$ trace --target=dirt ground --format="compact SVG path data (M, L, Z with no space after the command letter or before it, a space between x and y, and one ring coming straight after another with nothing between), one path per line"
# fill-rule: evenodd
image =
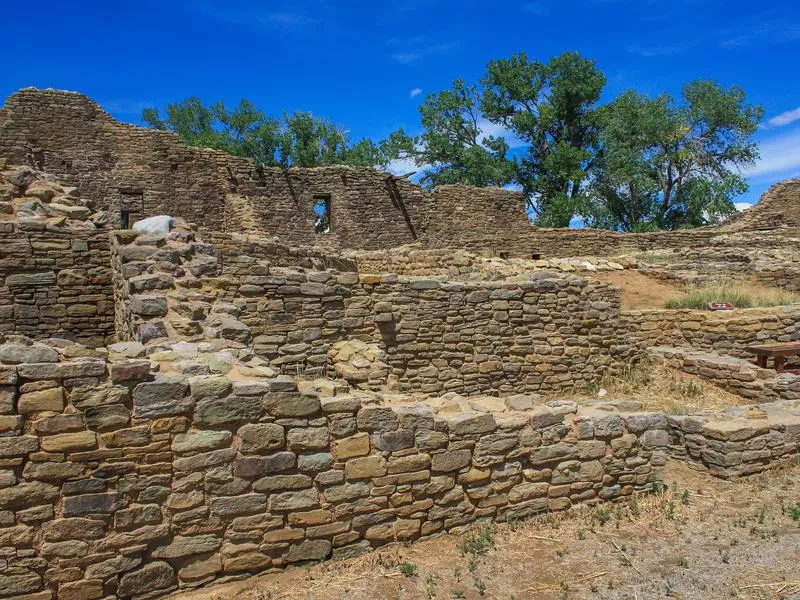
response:
M579 599L638 600L668 598L697 599L799 599L800 591L800 466L735 481L721 481L677 463L667 465L664 488L658 493L639 496L623 503L581 508L568 513L544 515L525 522L479 526L460 536L447 535L405 546L389 546L349 561L331 561L175 594L173 600L369 600L454 599L549 600Z
M679 298L684 294L683 287L651 277L633 269L627 269L623 271L599 271L592 274L591 278L615 285L621 289L621 306L625 309L657 309L664 308L666 301L671 298Z

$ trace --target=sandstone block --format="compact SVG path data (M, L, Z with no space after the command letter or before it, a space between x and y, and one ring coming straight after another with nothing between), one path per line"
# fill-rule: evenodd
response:
M286 492L272 495L269 500L269 509L272 511L294 511L319 507L319 493L314 489L308 489L306 490Z
M177 583L174 570L168 563L162 561L158 561L147 564L139 570L127 573L121 577L117 591L118 595L125 598L140 594L142 590L154 591L157 590L166 590L174 587Z
M219 549L222 543L220 538L212 534L204 534L206 535L186 536L176 535L169 544L157 547L150 553L153 558L175 559L214 551Z
M237 433L240 439L240 451L243 453L259 453L283 448L285 441L284 427L273 423L258 423L245 425L239 429Z
M264 398L264 405L268 413L277 417L302 417L312 415L320 411L320 402L318 397L286 392L288 393L273 393L267 394Z
M202 452L219 448L229 446L233 436L229 431L202 430L191 430L185 433L176 435L173 439L171 446L172 451L177 453Z
M61 412L64 408L63 388L59 386L53 388L21 394L18 399L17 406L19 413L25 415L37 412L47 411L56 412Z
M370 451L370 439L368 434L364 433L360 433L348 438L334 440L332 448L332 454L339 460L344 460L355 457L368 455Z
M467 449L447 451L431 455L431 471L446 472L459 470L469 465L472 457L471 451Z
M80 431L78 432L66 433L48 436L41 438L41 449L48 452L68 452L82 450L89 450L97 447L97 438L95 433L91 431Z
M367 457L355 458L348 461L345 466L345 472L347 479L366 479L376 477L381 477L387 473L387 464L385 459L381 456L365 456Z

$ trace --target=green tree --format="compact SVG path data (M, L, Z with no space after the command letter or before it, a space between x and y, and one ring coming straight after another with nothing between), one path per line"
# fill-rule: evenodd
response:
M404 149L415 157L418 165L430 165L422 177L421 182L431 187L443 184L463 184L483 187L493 185L500 186L510 182L513 176L513 165L507 158L508 146L504 139L485 135L481 128L480 95L476 87L466 85L463 80L458 79L453 82L451 89L427 96L420 109L423 132L415 142L416 150L408 147L409 142L405 141Z
M484 88L481 109L486 118L509 129L528 146L526 154L515 162L515 179L522 186L530 205L542 225L565 227L586 200L586 183L592 170L597 140L597 130L595 109L606 80L593 61L582 57L576 52L565 52L545 63L529 60L523 52L508 59L491 61L482 82Z
M757 144L751 139L763 115L762 107L746 104L744 92L738 87L724 88L712 81L695 81L684 86L681 104L667 94L651 99L632 91L626 92L599 111L601 148L596 159L597 166L591 188L591 199L585 208L586 220L590 225L629 231L694 227L718 222L735 211L733 198L748 189L739 169L753 164L758 157Z
M388 138L379 142L363 139L353 145L347 132L329 120L316 117L306 112L285 113L279 120L266 114L244 99L233 109L228 109L222 101L206 107L198 98L193 97L167 106L164 118L154 107L143 110L142 121L156 129L175 132L189 145L220 149L235 155L250 158L260 165L281 167L344 164L359 166L385 167L412 144L402 130L395 132Z

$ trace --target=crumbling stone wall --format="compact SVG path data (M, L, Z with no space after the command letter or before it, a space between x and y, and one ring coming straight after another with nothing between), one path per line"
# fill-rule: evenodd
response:
M523 391L551 391L581 386L619 368L628 356L627 338L619 320L619 291L611 286L544 271L527 282L454 283L440 280L273 266L268 260L218 258L209 244L174 235L137 237L118 233L116 237L128 297L119 293L120 301L129 302L134 323L125 326L126 337L148 340L173 334L186 339L223 338L249 344L274 367L288 372L326 373L330 368L328 353L337 340L356 339L376 344L385 351L391 374L399 389L436 393L443 392L508 394Z
M119 224L121 211L126 211L130 223L148 215L169 214L216 230L247 231L276 236L295 245L326 243L326 234L315 235L313 205L315 196L330 196L332 230L338 247L391 247L415 241L414 213L428 193L405 180L372 169L340 166L303 169L258 168L250 161L215 150L187 147L177 135L118 123L87 97L76 93L48 90L25 89L9 97L0 112L0 155L17 164L29 164L81 189L82 194L112 214L112 222Z
M670 452L673 457L686 462L698 469L706 470L713 475L726 478L750 475L770 469L797 463L800 458L800 401L790 400L779 402L732 407L720 412L680 416L670 416Z
M253 573L298 562L353 556L387 543L413 540L443 531L456 531L479 519L505 520L650 491L666 458L667 422L661 413L619 413L612 410L577 410L574 402L559 402L527 412L438 414L422 406L383 406L349 394L321 397L299 393L289 378L225 376L218 361L183 360L179 372L159 372L157 365L136 356L132 345L121 344L109 350L133 357L110 362L73 347L54 348L15 342L1 346L0 465L0 543L6 550L0 569L0 595L31 600L154 597L221 577Z
M752 359L753 355L745 351L748 346L759 343L800 341L800 305L771 308L738 309L731 313L684 309L678 310L661 309L651 310L622 310L621 315L622 325L628 332L632 345L637 345L641 350L655 346L674 346L706 351L714 351L740 358Z
M306 169L258 168L250 161L215 150L186 147L176 135L118 123L87 97L69 91L24 89L9 97L0 112L0 157L48 171L66 183L78 186L84 196L110 211L113 223L119 224L124 210L130 223L144 216L167 213L218 231L247 232L276 237L291 245L368 249L391 248L419 240L427 248L457 248L519 257L608 256L651 249L707 246L734 232L779 227L798 228L797 182L785 182L768 191L761 206L732 221L729 226L670 232L627 234L598 230L538 229L528 223L522 194L495 188L481 189L462 186L443 186L432 193L406 180L372 169L337 166ZM314 234L313 200L330 196L332 233Z
M91 231L81 232L33 221L26 222L9 221L0 223L0 333L15 333L40 338L56 335L65 336L90 346L101 346L114 339L114 302L111 287L110 245L107 231Z
M756 230L764 230L800 227L800 179L790 179L772 185L762 196L757 205L736 215L723 225L723 229L729 231Z
M665 363L670 367L691 374L710 382L715 386L756 402L770 402L780 400L800 400L800 376L789 372L778 374L775 370L768 368L761 368L753 364L752 360L742 359L710 352L704 352L683 348L656 346L647 349L647 359Z

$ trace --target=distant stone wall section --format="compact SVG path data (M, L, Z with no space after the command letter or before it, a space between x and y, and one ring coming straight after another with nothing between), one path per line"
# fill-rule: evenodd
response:
M779 374L771 368L761 368L755 365L749 360L708 352L701 352L690 349L656 346L647 349L647 358L656 362L664 363L671 367L696 376L707 381L720 388L756 402L770 402L780 400L800 400L800 376L789 372Z
M722 229L730 231L779 229L783 228L800 227L800 179L790 179L773 185L764 193L758 203L751 208L736 215L723 225Z
M102 346L114 340L114 300L111 284L110 241L106 230L80 232L31 220L0 222L0 333L28 335L37 339L60 335L92 347Z
M129 321L122 324L126 339L150 340L172 335L191 340L220 337L251 345L273 367L289 373L327 373L331 367L328 354L335 342L351 338L374 344L384 350L392 379L400 390L433 393L452 391L465 394L552 391L580 387L622 367L630 349L619 319L620 291L609 285L544 271L527 282L454 283L432 279L367 274L318 268L275 267L271 260L217 254L211 245L182 234L136 237L128 232L114 233L123 290L117 297L130 304ZM237 241L226 237L222 243Z
M256 233L289 245L341 249L386 249L418 241L426 248L455 248L521 257L606 256L662 248L702 247L712 244L722 235L745 230L800 227L800 184L792 180L772 187L760 204L724 226L669 232L625 234L601 230L539 229L529 224L522 194L497 188L478 189L465 186L442 186L432 193L408 181L374 169L339 166L288 169L256 167L251 161L208 149L188 147L174 134L118 123L87 97L73 92L25 89L9 97L0 112L0 156L15 164L29 164L79 188L83 196L110 210L113 225L121 223L123 211L130 222L157 214L169 214L217 231ZM332 231L324 234L315 234L313 206L318 198L330 198Z
M169 214L215 230L252 231L265 236L279 236L282 241L295 245L326 244L326 234L314 234L314 198L330 196L332 229L337 247L379 248L396 246L415 241L414 214L428 192L406 181L373 169L338 166L303 169L258 168L250 161L220 151L186 146L176 134L118 123L91 100L81 94L51 90L24 89L10 97L0 112L0 157L6 157L11 164L28 164L80 189L83 196L112 213L112 221L118 224L124 210L130 223L148 215Z
M739 358L752 360L753 355L746 351L747 346L760 343L799 341L800 337L800 304L773 308L737 309L732 313L684 309L628 310L621 311L622 325L628 333L632 345L638 345L643 352L647 347L666 346L689 348L702 351L713 351Z

